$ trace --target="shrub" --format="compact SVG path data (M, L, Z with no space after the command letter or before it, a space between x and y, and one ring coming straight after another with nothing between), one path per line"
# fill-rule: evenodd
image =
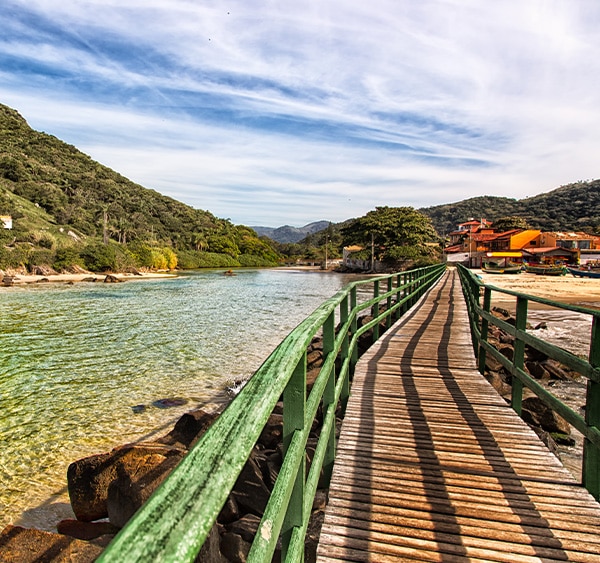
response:
M62 271L76 265L81 267L83 260L78 251L73 247L61 247L56 250L54 262L52 265L55 270Z
M114 271L117 269L116 252L114 246L110 245L106 245L99 243L90 243L85 246L81 252L81 256L84 262L86 268L94 272Z

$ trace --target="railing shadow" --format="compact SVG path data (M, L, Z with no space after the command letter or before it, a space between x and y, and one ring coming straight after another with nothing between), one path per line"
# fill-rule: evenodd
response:
M427 410L431 397L424 396L420 390L417 359L423 337L427 335L434 320L443 323L437 347L437 380L448 392L443 401L450 400L481 450L482 457L489 466L486 476L497 483L505 505L513 515L513 527L526 535L529 554L547 558L550 549L553 557L567 560L567 554L562 551L560 540L555 537L547 521L539 512L518 475L491 432L457 382L451 367L452 327L455 322L455 296L456 274L449 274L430 291L428 299L417 304L412 312L383 337L378 350L368 362L361 407L367 412L375 410L374 398L377 382L373 374L384 357L396 357L397 353L389 354L394 348L394 338L406 331L410 336L404 351L397 361L402 369L395 394L398 405L392 408L405 409L410 422L411 436L415 442L414 448L415 462L407 458L399 463L405 466L414 465L413 470L423 476L423 492L430 510L429 533L437 552L468 557L468 546L463 543L461 531L472 516L455 502L457 483L448 481L447 474L476 473L444 462L440 459L440 438L433 435L439 428L434 421L428 419ZM374 444L371 421L362 423L357 431L364 443ZM414 521L415 531L405 532L414 537L424 538L417 515ZM362 455L376 458L380 455L374 447ZM447 314L439 307L450 294ZM363 486L359 495L352 502L365 502ZM375 477L371 476L369 485L376 488ZM479 518L485 518L485 513L479 508ZM370 478L363 473L360 478L364 480ZM474 377L479 377L473 366ZM398 450L394 456L403 455Z

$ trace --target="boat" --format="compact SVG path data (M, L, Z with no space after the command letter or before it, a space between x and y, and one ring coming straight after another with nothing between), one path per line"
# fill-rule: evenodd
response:
M521 273L522 268L520 264L516 264L508 262L506 265L501 265L494 263L483 263L481 270L487 273L506 274L517 274Z
M595 278L600 279L600 270L593 270L581 269L577 268L567 267L568 270L573 276L578 277Z
M525 270L527 273L531 273L539 275L549 275L553 276L566 275L567 271L564 266L560 265L538 264L525 264Z

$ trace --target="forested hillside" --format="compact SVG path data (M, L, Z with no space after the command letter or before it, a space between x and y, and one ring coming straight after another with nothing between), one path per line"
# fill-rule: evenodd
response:
M530 227L551 231L573 230L600 233L600 179L570 184L540 195L519 200L501 197L483 196L472 198L454 203L419 209L420 211L431 218L436 229L440 235L445 235L455 229L457 225L471 218L477 219L484 218L493 221L503 217L512 216L524 217Z
M77 149L50 135L32 130L15 110L0 104L0 215L12 215L14 227L12 231L0 230L0 267L44 265L59 268L75 264L93 269L114 269L130 265L139 267L206 266L272 265L277 263L279 256L270 243L260 239L252 229L217 218L208 211L199 210L136 184L107 167L101 165Z

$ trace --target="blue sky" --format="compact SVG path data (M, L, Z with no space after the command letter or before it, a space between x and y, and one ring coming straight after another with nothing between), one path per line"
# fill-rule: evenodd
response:
M600 3L596 0L370 0L60 0L3 0L0 6L0 102L17 109L33 128L55 135L136 182L238 224L276 226L287 224L298 226L321 219L335 222L362 215L379 205L425 207L483 195L523 198L572 182L600 177Z

